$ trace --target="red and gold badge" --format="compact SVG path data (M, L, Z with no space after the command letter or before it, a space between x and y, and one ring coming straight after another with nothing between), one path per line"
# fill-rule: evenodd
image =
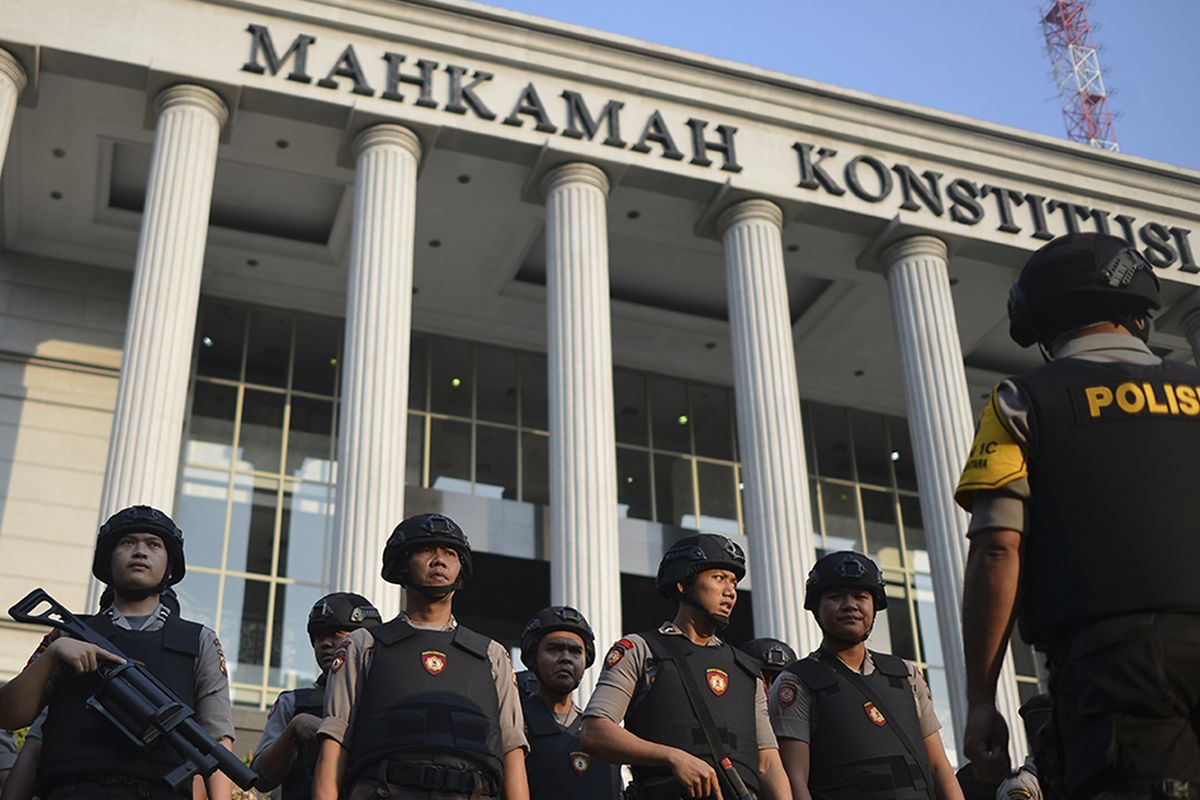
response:
M788 684L780 687L778 697L780 705L786 708L791 706L797 700L797 692L794 686Z
M590 766L590 756L584 752L575 751L570 754L570 762L572 767L576 773L582 776L587 772Z
M621 638L611 647L606 656L604 662L605 667L611 667L618 663L623 657L627 651L633 648L633 643L627 639Z
M728 673L722 670L714 668L709 668L706 672L707 682L710 689L716 696L721 696L728 690Z
M877 726L882 727L886 725L887 721L883 714L879 710L872 702L869 701L863 704L864 710L869 719Z
M444 671L447 662L447 658L446 654L438 651L423 651L421 655L422 664L425 670L430 674L435 676Z

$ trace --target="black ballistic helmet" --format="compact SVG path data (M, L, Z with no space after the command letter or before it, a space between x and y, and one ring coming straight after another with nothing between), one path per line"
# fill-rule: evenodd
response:
M1010 291L1008 306L1011 338L1020 346L1027 347L1037 342L1048 345L1063 335L1086 325L1114 320L1123 316L1142 317L1161 306L1158 277L1144 256L1123 239L1111 235L1095 233L1075 233L1057 238L1043 246L1030 257Z
M321 631L338 630L351 630L368 627L381 623L382 619L379 611L364 597L358 594L345 592L335 592L327 595L318 600L311 609L308 619L307 631L311 641Z
M661 559L656 578L656 588L659 594L669 599L678 599L679 593L676 584L706 570L715 569L727 569L734 573L739 581L745 576L746 568L745 554L741 546L728 537L720 535L702 533L683 537L674 543Z
M888 607L883 576L877 564L867 556L851 551L837 551L826 555L819 559L810 572L806 584L804 608L814 614L819 606L820 598L825 592L835 589L851 587L865 588L872 593L876 612Z
M577 610L568 606L549 606L536 614L527 624L522 634L520 642L522 663L532 672L536 672L536 651L541 639L552 632L561 631L568 631L578 634L583 640L585 651L585 668L591 667L595 659L595 638L594 633L585 617Z
M765 669L778 672L798 660L795 652L789 645L782 641L774 638L765 637L751 640L745 643L740 649L744 652L760 661Z
M469 540L460 527L450 518L440 514L430 513L411 516L402 521L394 530L385 546L382 559L382 577L389 582L407 586L409 581L410 557L414 550L421 547L440 546L451 548L458 553L462 567L458 580L440 594L445 594L462 588L471 576L473 569Z
M111 516L99 529L92 569L93 574L101 583L112 584L111 559L113 548L123 535L131 533L147 533L159 536L164 543L169 557L168 570L163 582L163 588L178 583L186 573L182 531L166 513L147 505L134 505L121 510Z

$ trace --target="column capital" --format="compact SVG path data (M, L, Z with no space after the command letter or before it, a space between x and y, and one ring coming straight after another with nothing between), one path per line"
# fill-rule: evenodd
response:
M27 84L28 80L27 74L21 62L13 55L6 50L0 48L0 75L10 80L16 85L18 94L23 91Z
M763 199L750 199L738 203L724 210L717 219L717 228L721 236L734 224L747 220L761 220L769 222L781 230L784 218L782 210L776 203Z
M546 196L554 189L565 183L584 183L593 185L606 195L610 192L610 183L604 170L597 166L586 162L571 162L551 169L542 179L541 184L542 195Z
M902 238L887 245L881 252L882 265L886 271L894 264L907 258L924 256L938 258L944 261L948 259L949 250L945 241L936 236L928 234L919 234Z
M412 130L401 125L390 123L383 123L366 128L355 137L353 148L356 157L368 149L376 146L389 145L399 146L409 151L418 161L422 155L422 147L420 139Z
M192 84L181 84L167 87L157 96L156 103L157 113L159 117L169 109L181 106L194 106L209 112L217 121L219 126L224 126L229 117L229 110L223 99L215 92L205 87Z

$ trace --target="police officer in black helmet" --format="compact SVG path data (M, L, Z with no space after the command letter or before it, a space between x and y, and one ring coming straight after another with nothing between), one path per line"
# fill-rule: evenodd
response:
M326 691L325 718L318 733L322 739L314 784L315 800L391 797L395 800L483 800L502 796L507 800L529 800L524 761L528 747L514 671L505 647L457 623L452 613L453 596L469 581L473 568L468 538L454 520L439 514L419 514L401 521L385 545L382 574L385 580L405 586L406 611L387 623L352 632L335 651Z
M195 719L210 735L230 748L234 737L228 681L219 641L208 627L182 619L160 600L162 594L186 575L182 532L166 513L145 505L128 507L111 516L100 529L93 562L93 575L114 589L113 604L101 613L81 618L130 657L138 660L195 711ZM166 798L174 796L161 778L179 764L178 755L164 744L139 750L106 719L87 707L87 700L101 685L95 671L102 660L122 664L121 658L96 646L56 633L48 635L26 669L0 690L0 727L14 729L30 724L45 705L36 792L43 798ZM230 799L232 784L219 770L206 780L209 798Z
M1159 359L1147 346L1150 312L1160 307L1158 279L1144 257L1120 238L1099 234L1073 234L1050 241L1028 260L1013 288L1009 305L1010 335L1021 346L1039 345L1050 362L998 384L987 404L955 496L972 515L964 595L964 636L969 708L963 748L982 775L1001 776L1008 770L1007 726L994 705L997 678L1013 621L1019 619L1022 636L1048 656L1052 717L1055 775L1038 774L1068 797L1200 797L1200 581L1196 577L1196 520L1200 518L1200 497L1194 477L1200 446L1200 369Z
M324 717L325 686L336 648L352 631L377 625L381 622L380 612L364 597L355 593L337 592L321 597L310 610L307 631L320 672L312 686L281 692L270 712L250 765L260 775L255 787L261 791L272 791L279 786L281 800L306 800L311 797L317 753L317 731Z
M660 594L677 602L676 618L654 630L623 637L608 651L599 680L586 709L581 738L584 749L613 763L630 763L633 773L631 796L645 800L677 800L681 798L740 798L734 780L764 799L783 800L791 795L766 710L765 688L757 661L719 639L737 602L737 584L745 575L745 554L737 543L721 535L697 534L676 541L661 560L655 584ZM711 735L738 776L732 780L707 743ZM683 681L691 681L691 694L709 713L715 729L707 731Z
M824 636L820 648L786 669L772 687L769 708L795 798L823 800L962 800L962 793L946 755L928 686L915 665L896 656L868 650L865 644L879 612L888 607L882 573L871 558L848 550L825 554L812 568L806 585L805 608L813 613Z
M617 767L592 756L581 747L579 736L582 720L580 710L574 703L573 695L585 672L595 661L595 642L593 630L580 612L568 606L551 606L542 610L529 621L521 637L521 660L537 680L534 692L522 698L527 737L531 744L526 766L531 797L540 800L617 800L621 795L621 777Z
M798 659L794 650L787 644L780 640L768 637L761 637L749 641L742 645L740 649L760 662L762 668L761 673L768 690L783 670Z

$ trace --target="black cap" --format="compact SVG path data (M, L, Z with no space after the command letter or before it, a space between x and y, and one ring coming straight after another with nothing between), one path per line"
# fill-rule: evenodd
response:
M311 609L306 629L311 640L320 631L337 630L351 630L373 626L382 622L380 613L364 596L355 593L337 592L326 595L318 600Z
M820 597L826 592L837 588L856 587L866 588L872 594L876 611L887 608L887 601L883 576L877 564L867 556L851 551L838 551L826 555L818 560L810 572L806 584L804 608L815 613L819 605Z
M585 617L577 610L568 606L549 606L536 614L527 624L521 636L521 661L530 671L536 671L536 650L539 642L548 634L558 631L569 631L578 634L583 640L586 655L585 668L590 667L594 662L596 653L594 632Z
M147 533L159 536L164 543L169 557L168 571L163 583L164 587L178 583L186 573L182 531L168 515L152 506L136 505L122 509L111 516L99 529L92 569L93 574L101 583L112 584L111 559L113 548L123 535L131 533Z
M675 542L662 558L656 575L656 589L662 596L675 600L678 596L676 584L704 571L712 569L729 569L740 581L746 574L746 560L743 548L730 538L720 535L702 533L683 537Z

